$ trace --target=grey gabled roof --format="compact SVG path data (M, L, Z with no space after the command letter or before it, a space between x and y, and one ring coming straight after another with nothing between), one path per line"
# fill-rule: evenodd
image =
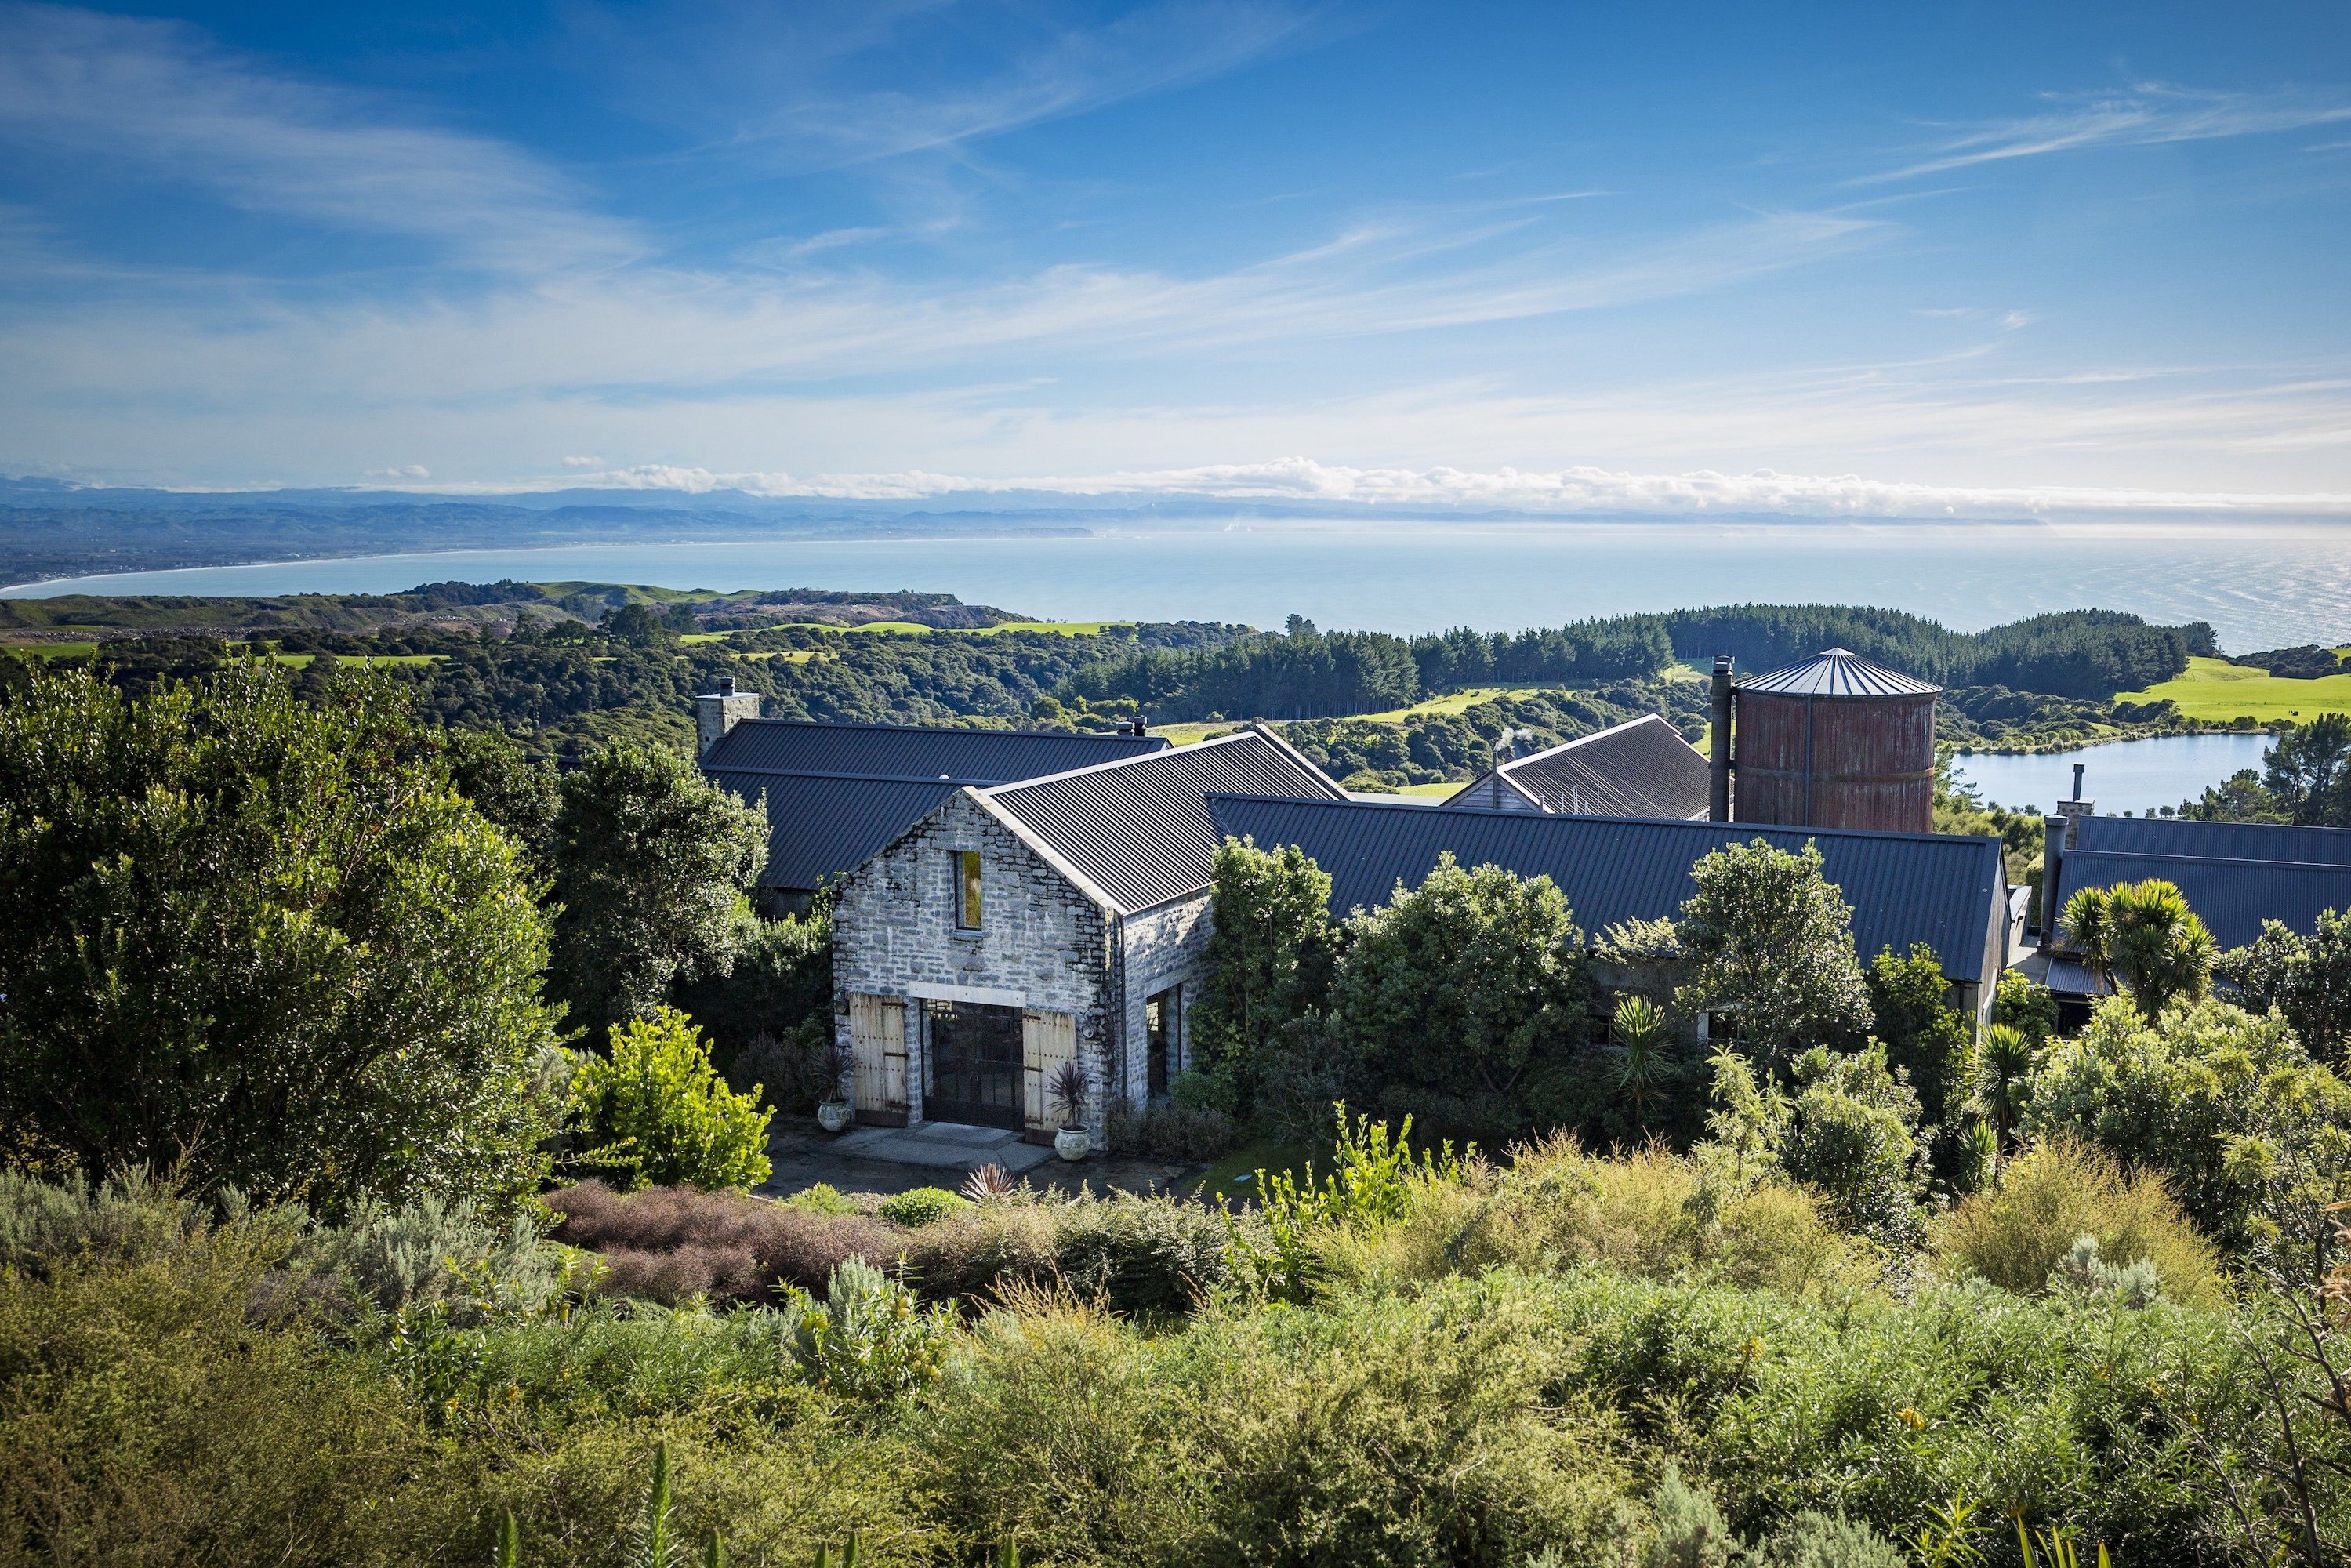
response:
M868 860L962 786L998 784L1167 749L1165 737L755 719L739 722L703 758L702 768L714 780L750 802L765 797L770 844L761 886L796 892L810 891Z
M1501 779L1529 802L1552 812L1642 818L1687 819L1704 816L1708 807L1708 761L1660 716L1647 715L1501 765ZM1489 773L1447 800L1446 804L1474 807L1490 804L1492 779Z
M2305 936L2314 929L2317 915L2324 910L2351 910L2351 865L2084 850L2079 847L2063 852L2056 910L2078 890L2155 879L2174 883L2223 948L2242 946L2256 940L2265 919L2275 919Z
M1023 831L1080 873L1124 913L1135 913L1197 894L1207 887L1221 838L1206 804L1210 794L1309 796L1337 802L1346 800L1339 786L1284 742L1252 727L1225 737L1120 762L984 790L981 796Z
M799 893L813 890L863 863L963 786L950 782L884 780L815 776L766 777L722 776L718 781L754 803L764 800L769 831L769 857L759 880L763 887Z
M1830 648L1807 660L1738 683L1739 691L1833 698L1921 695L1939 693L1939 686L1877 664L1843 648Z
M2351 830L2328 828L2154 818L2085 816L2077 822L2075 846L2079 850L2339 865L2351 865Z
M1695 889L1690 868L1716 848L1761 838L1792 851L1815 841L1827 875L1852 905L1855 945L1865 960L1889 946L1898 953L1923 940L1934 948L1949 978L1977 981L2005 886L2000 843L1994 839L1669 821L1645 821L1463 809L1428 811L1370 804L1215 797L1209 806L1221 833L1267 845L1296 844L1332 877L1332 913L1386 904L1397 885L1416 886L1448 850L1465 868L1491 862L1525 876L1550 875L1588 935L1622 920L1673 918Z
M953 782L990 784L1039 777L1167 748L1165 737L749 718L736 725L704 758L705 769L716 773L781 772L866 778L947 779Z

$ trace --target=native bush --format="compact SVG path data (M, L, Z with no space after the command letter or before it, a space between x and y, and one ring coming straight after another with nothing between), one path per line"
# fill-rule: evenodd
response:
M814 1214L830 1215L849 1214L861 1212L857 1204L829 1183L818 1182L798 1191L781 1200L788 1206Z
M1746 845L1728 845L1701 858L1691 870L1697 891L1684 904L1675 928L1677 943L1689 963L1691 978L1676 992L1676 1008L1687 1017L1721 1011L1735 1027L1741 1047L1775 1071L1803 1048L1818 1044L1844 1048L1859 1045L1874 1021L1869 989L1854 946L1850 909L1836 886L1825 879L1816 846L1791 853L1759 839Z
M967 1201L955 1193L937 1186L924 1186L903 1191L883 1199L880 1206L881 1217L903 1227L916 1228L931 1224L967 1207Z
M1738 1185L1715 1181L1699 1163L1655 1146L1611 1159L1592 1155L1563 1135L1520 1150L1466 1213L1430 1207L1445 1235L1432 1253L1447 1271L1469 1271L1503 1263L1533 1272L1594 1263L1631 1275L1659 1280L1711 1281L1795 1292L1866 1286L1879 1274L1876 1257L1823 1216L1821 1200L1805 1189L1775 1178Z
M1751 1536L1801 1509L1836 1510L1888 1535L1905 1537L1956 1497L1994 1520L2016 1511L2111 1542L2121 1563L2182 1565L2212 1562L2233 1526L2202 1453L2265 1454L2273 1451L2261 1389L2238 1329L2224 1317L2160 1302L2138 1312L2096 1298L2014 1296L1985 1285L1927 1289L1907 1301L1867 1294L1814 1306L1778 1293L1656 1283L1596 1271L1565 1276L1545 1291L1560 1331L1580 1337L1580 1363L1562 1386L1593 1391L1639 1435L1712 1479L1733 1526ZM2351 1499L2342 1499L2328 1528L2351 1526ZM2318 1438L2351 1458L2351 1434Z
M1529 1124L1529 1083L1562 1066L1585 1032L1583 937L1562 896L1547 877L1524 879L1491 864L1465 871L1447 853L1416 889L1399 892L1384 907L1353 918L1331 991L1332 1021L1384 1081L1384 1099L1396 1112L1416 1111L1423 1122L1478 1134L1515 1133Z
M1938 1173L1949 1182L1965 1164L1959 1140L1966 1107L1974 1088L1971 1074L1974 1022L1948 1003L1950 988L1941 973L1940 960L1931 946L1919 942L1903 957L1884 950L1872 962L1866 976L1877 1037L1885 1042L1888 1065L1905 1077L1918 1101L1922 1121L1936 1133L1931 1146Z
M2080 889L2068 899L2058 922L2064 934L2089 967L2119 980L2147 1019L2156 1019L2173 1000L2195 1001L2205 996L2218 954L2212 936L2175 884L2157 878L2137 883Z
M832 1019L831 921L829 897L809 917L756 921L744 931L724 973L710 972L675 986L672 999L705 1030L713 1041L714 1055L732 1069L742 1052L763 1035L804 1048L830 1038ZM784 1091L799 1086L759 1077L752 1081L770 1083L770 1102L781 1103Z
M2290 1270L2323 1272L2333 1233L2325 1206L2351 1198L2351 1087L2309 1057L2280 1017L2256 1017L2216 1000L2173 1008L2150 1022L2125 998L2100 1003L2088 1028L2048 1051L2029 1084L2021 1127L2030 1136L2070 1134L2095 1143L2128 1166L2163 1173L2175 1197L2205 1231L2231 1252L2256 1254Z
M144 1167L134 1166L94 1185L76 1171L52 1182L21 1171L0 1168L0 1266L38 1274L57 1264L79 1259L120 1260L170 1256L211 1236L215 1217L214 1207L188 1197L171 1182L156 1180Z
M332 1565L413 1562L402 1531L417 1490L436 1486L444 1469L402 1389L296 1322L259 1328L248 1317L249 1294L284 1235L256 1237L235 1226L141 1258L92 1253L57 1260L41 1275L0 1269L0 1563L100 1568L129 1563Z
M288 1255L287 1272L333 1280L381 1312L434 1306L466 1317L537 1310L593 1272L565 1247L544 1240L533 1218L524 1214L495 1223L468 1202L447 1203L429 1195L395 1208L376 1201L362 1205L338 1225L318 1227L303 1236Z
M771 1167L765 1147L772 1109L758 1106L759 1090L736 1094L711 1067L707 1044L684 1014L664 1006L650 1019L632 1019L611 1029L610 1056L581 1061L570 1082L571 1102L590 1147L580 1158L584 1165L622 1173L626 1184L690 1184L706 1188L749 1187L765 1179Z
M379 680L339 680L320 705L296 701L282 669L238 664L193 686L169 686L132 702L85 673L38 674L0 716L0 1159L48 1171L174 1167L193 1191L231 1186L330 1213L368 1195L396 1200L424 1190L510 1205L536 1185L554 1111L532 1093L532 1061L554 1039L555 1015L538 994L549 938L515 845L457 796L401 695Z
M551 857L557 916L550 969L554 991L569 1004L574 1019L595 1030L653 1013L680 984L731 973L735 956L758 930L746 896L765 860L768 836L764 816L701 774L688 758L665 748L622 743L609 747L564 777Z
M1326 906L1331 879L1294 845L1266 851L1229 839L1217 850L1211 880L1211 930L1207 958L1208 977L1190 1008L1187 1023L1208 1101L1226 1113L1246 1117L1253 1113L1262 1054L1292 1021L1324 1002L1336 946Z
M967 1208L925 1228L907 1241L907 1274L930 1299L985 1298L1015 1287L1053 1287L1123 1314L1183 1312L1229 1278L1227 1226L1213 1211L1196 1203L1123 1194L1100 1198L1087 1192L1072 1199L1013 1199Z
M1816 1046L1792 1063L1796 1086L1771 1151L1782 1171L1823 1195L1830 1211L1850 1228L1901 1249L1915 1245L1920 1235L1919 1198L1924 1184L1925 1151L1919 1146L1917 1102L1907 1087L1891 1076L1882 1043L1873 1040L1861 1051L1843 1056Z
M967 1536L1050 1541L1057 1562L1093 1564L1247 1560L1281 1563L1516 1564L1548 1545L1596 1563L1616 1525L1625 1474L1601 1424L1557 1388L1573 1347L1511 1294L1465 1281L1425 1298L1346 1296L1327 1311L1210 1312L1176 1339L1146 1340L1086 1307L1039 1301L985 1322L952 1399L939 1401L925 1429L937 1493Z
M2158 1171L2126 1174L2109 1153L2071 1137L2055 1137L2010 1160L1991 1189L1967 1197L1934 1230L1934 1251L1952 1276L1981 1278L2010 1291L2037 1294L2080 1235L2091 1235L2104 1259L2112 1263L2151 1262L2168 1298L2190 1304L2218 1306L2225 1301L2218 1276L2218 1251L2186 1217Z
M1142 1154L1168 1161L1209 1162L1230 1151L1237 1138L1232 1116L1216 1107L1188 1105L1182 1097L1166 1103L1154 1103L1139 1113L1120 1104L1110 1109L1107 1130L1110 1148L1123 1154ZM1179 1086L1184 1079L1199 1080L1198 1072L1178 1074Z
M2276 920L2264 921L2260 936L2250 946L2229 951L2220 961L2218 973L2249 1010L2259 1013L2277 1007L2311 1054L2341 1071L2346 1064L2346 1042L2351 1042L2351 915L2327 909L2319 915L2311 936L2305 938Z
M801 1294L787 1303L786 1314L796 1320L794 1342L801 1368L821 1388L855 1401L888 1400L916 1393L935 1383L943 1371L956 1321L952 1307L920 1307L912 1291L861 1259L850 1258L834 1267L821 1304Z

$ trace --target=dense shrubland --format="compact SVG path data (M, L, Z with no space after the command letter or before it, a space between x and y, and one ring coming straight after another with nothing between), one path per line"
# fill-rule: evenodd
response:
M2019 1527L2137 1563L2333 1563L2351 1545L2350 1093L2334 1070L2346 1032L2340 921L2220 956L2173 889L2133 889L2062 916L2122 991L2066 1038L2045 993L2005 982L1981 1039L1951 1008L1932 953L1861 955L1817 857L1749 843L1708 857L1677 918L1585 933L1550 883L1448 863L1378 910L1331 918L1327 880L1305 856L1228 844L1215 872L1217 967L1167 1122L1314 1141L1318 1166L1255 1173L1249 1204L1021 1190L760 1196L769 1069L793 1098L808 1090L804 1007L822 998L823 916L759 933L741 917L752 834L689 772L624 748L554 783L509 753L449 743L382 678L338 675L314 705L283 674L244 666L141 700L70 673L0 706L0 873L14 889L0 972L0 1563L482 1563L511 1515L526 1563L623 1563L660 1452L678 1536L750 1563L802 1563L856 1531L865 1563L964 1563L1005 1542L1056 1563L1729 1564L1734 1545L1775 1564L2020 1563ZM537 901L549 884L580 902L569 925Z
M1738 1170L1719 1144L1607 1158L1556 1138L1500 1162L1417 1159L1357 1124L1328 1177L1226 1219L1185 1200L987 1195L919 1224L678 1189L560 1188L567 1236L602 1256L415 1209L326 1228L287 1210L222 1209L148 1183L99 1190L0 1183L0 1562L482 1562L510 1510L528 1563L623 1563L656 1443L667 1446L680 1537L721 1536L734 1563L798 1563L855 1531L866 1562L950 1562L1008 1539L1034 1563L1626 1563L1679 1560L1704 1520L1746 1542L1789 1541L1831 1519L1876 1554L1817 1562L2015 1562L2011 1517L2137 1564L2321 1560L2351 1525L2342 1488L2310 1490L2321 1554L2304 1552L2273 1379L2311 1475L2351 1458L2351 1423L2327 1412L2318 1368L2296 1362L2260 1281L2219 1281L2211 1251L2160 1186L2055 1143L1902 1252L1842 1228L1818 1193L1776 1172ZM853 1245L796 1257L813 1286L699 1292L632 1265L627 1239L682 1251L735 1230L810 1237L844 1220L863 1228ZM1935 1554L1951 1520L1982 1559ZM2095 1217L2035 1275L2073 1214Z

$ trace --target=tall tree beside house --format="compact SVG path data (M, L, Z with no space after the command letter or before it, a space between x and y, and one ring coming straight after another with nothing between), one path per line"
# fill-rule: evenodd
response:
M560 802L559 777L552 764L532 761L504 730L448 727L433 732L453 786L485 818L508 834L526 853L532 866L543 873L551 853L554 826Z
M1692 967L1692 977L1676 993L1676 1008L1688 1017L1712 1012L1728 1015L1742 1049L1774 1071L1783 1070L1800 1050L1817 1044L1845 1051L1861 1046L1874 1021L1869 988L1851 936L1851 912L1837 887L1823 876L1820 852L1809 842L1801 852L1784 851L1760 838L1747 844L1729 844L1701 858L1692 869L1698 891L1683 904L1675 933Z
M767 830L763 813L711 782L684 756L664 748L622 743L605 748L563 779L552 854L556 921L552 988L571 1008L569 1021L597 1033L629 1018L652 1017L681 982L730 972L734 956L754 927L747 894L766 860Z
M2351 825L2351 716L2327 712L2294 728L2284 731L2264 753L2263 785L2279 813L2297 825Z
M1447 853L1419 886L1351 921L1332 990L1332 1017L1341 1034L1383 1080L1386 1109L1437 1126L1491 1137L1527 1130L1529 1092L1546 1073L1562 1069L1585 1033L1583 939L1562 894L1547 876L1525 880L1492 864L1466 871Z
M2218 954L2213 937L2176 884L2158 878L2104 888L2083 888L2067 899L2059 921L2065 938L2090 967L2120 982L2145 1017L2153 1019L2174 1000L2196 1000L2206 995Z
M424 1192L495 1203L528 1194L544 1167L535 1151L555 1120L534 1089L533 1064L557 1040L556 1014L538 996L548 934L513 844L453 790L441 758L396 689L376 677L342 675L317 706L298 700L282 668L246 662L134 700L85 673L37 676L0 717L0 1159L38 1170L176 1169L198 1189L234 1184L253 1197L306 1199L324 1211Z
M1276 1040L1305 1013L1324 1004L1331 982L1335 936L1327 913L1332 880L1294 844L1262 851L1249 841L1227 840L1217 852L1212 873L1207 977L1186 1021L1201 1064L1224 1108L1245 1115L1252 1112L1258 1074Z
M1955 1166L1963 1123L1974 1087L1972 1021L1949 1005L1950 988L1942 973L1939 957L1929 945L1918 943L1904 956L1885 949L1872 962L1866 977L1876 1034L1885 1044L1889 1065L1902 1073L1918 1101L1922 1116L1934 1130L1931 1145L1938 1172L1947 1174Z

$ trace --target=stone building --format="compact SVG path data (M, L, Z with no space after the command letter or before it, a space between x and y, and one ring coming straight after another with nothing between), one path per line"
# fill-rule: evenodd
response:
M806 914L817 891L868 860L963 787L1001 785L1165 749L1166 740L1141 733L1086 734L760 718L758 694L737 694L730 679L697 700L702 768L715 782L763 809L769 829L768 851L759 882L758 904L764 915Z
M1209 880L1220 835L1207 806L1209 795L1346 800L1338 785L1278 737L1253 727L1226 737L1006 785L960 788L839 883L834 913L835 1036L854 1059L854 1098L860 1121L893 1125L932 1120L1003 1125L1042 1136L1056 1124L1049 1088L1063 1061L1080 1062L1090 1088L1085 1118L1097 1126L1112 1104L1140 1107L1161 1094L1189 1060L1186 1007L1205 969Z

